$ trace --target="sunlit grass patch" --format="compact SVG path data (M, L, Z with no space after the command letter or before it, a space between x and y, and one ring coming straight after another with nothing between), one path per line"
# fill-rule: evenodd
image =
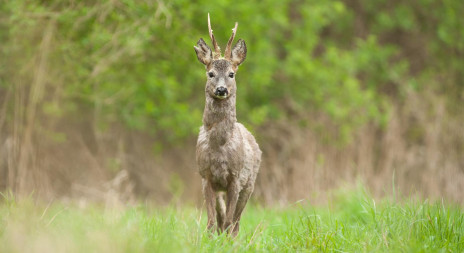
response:
M155 208L142 205L121 210L107 209L98 205L91 205L83 208L76 205L60 203L38 204L31 200L17 201L10 197L4 197L0 205L0 252L190 252L194 251L209 252L254 252L258 251L277 252L313 251L358 252L394 252L398 251L415 252L443 251L460 252L464 251L464 215L461 208L441 203L430 203L426 201L404 201L400 203L386 200L376 201L360 190L336 196L327 206L312 206L305 204L299 204L284 208L267 208L255 205L248 206L242 218L240 235L235 240L225 235L209 234L206 230L206 213L199 209L188 206L180 208L169 207Z

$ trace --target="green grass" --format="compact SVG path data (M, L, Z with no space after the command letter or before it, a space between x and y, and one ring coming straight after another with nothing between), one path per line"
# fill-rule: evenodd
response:
M224 236L211 235L205 231L206 213L192 207L175 207L153 209L152 207L142 206L121 210L109 209L96 205L80 208L75 205L56 203L49 205L34 204L33 201L16 201L11 198L4 198L0 205L0 252L246 252L266 251L275 252L315 251L346 252L464 252L464 213L459 207L437 203L406 201L400 203L384 200L378 203L360 190L339 196L325 206L313 206L296 204L286 208L265 208L257 206L248 206L242 219L240 235L234 239Z

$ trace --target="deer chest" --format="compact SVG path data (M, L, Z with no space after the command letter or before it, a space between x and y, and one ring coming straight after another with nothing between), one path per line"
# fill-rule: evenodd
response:
M240 144L233 140L228 140L222 145L216 145L200 133L199 139L197 145L197 161L199 168L199 172L202 177L209 180L220 188L226 188L231 178L238 177L240 172L244 165L243 157L243 149Z

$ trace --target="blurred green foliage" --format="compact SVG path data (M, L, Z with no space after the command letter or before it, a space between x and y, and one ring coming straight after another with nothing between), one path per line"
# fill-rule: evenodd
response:
M207 12L211 14L213 28L220 45L224 48L235 20L239 22L237 37L245 40L248 47L248 55L237 76L238 92L238 119L252 128L277 120L302 119L309 113L323 113L339 130L339 139L348 141L353 130L369 122L382 126L386 124L393 102L400 99L404 89L420 89L427 85L444 85L457 99L462 101L464 64L464 23L459 15L464 12L463 2L459 0L432 1L428 0L412 1L302 1L276 0L252 1L150 1L134 0L102 1L43 1L21 0L17 1L2 1L0 24L1 53L0 68L0 88L6 90L21 85L33 85L40 67L40 59L45 59L46 89L40 96L40 112L51 117L63 118L90 112L96 124L103 128L116 122L123 122L130 127L164 137L169 142L175 142L196 134L201 123L204 100L205 73L202 65L197 61L193 47L200 37L207 39ZM45 43L46 34L51 34L51 40Z

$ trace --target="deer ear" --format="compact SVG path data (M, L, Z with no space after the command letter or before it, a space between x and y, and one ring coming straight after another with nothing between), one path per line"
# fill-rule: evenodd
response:
M209 65L211 63L212 59L212 53L211 49L210 49L202 38L199 38L201 39L197 42L197 46L194 46L194 48L196 52L198 60L205 65Z
M239 39L233 48L231 54L231 61L237 66L241 64L245 59L246 58L247 50L246 45L244 40L240 39Z

